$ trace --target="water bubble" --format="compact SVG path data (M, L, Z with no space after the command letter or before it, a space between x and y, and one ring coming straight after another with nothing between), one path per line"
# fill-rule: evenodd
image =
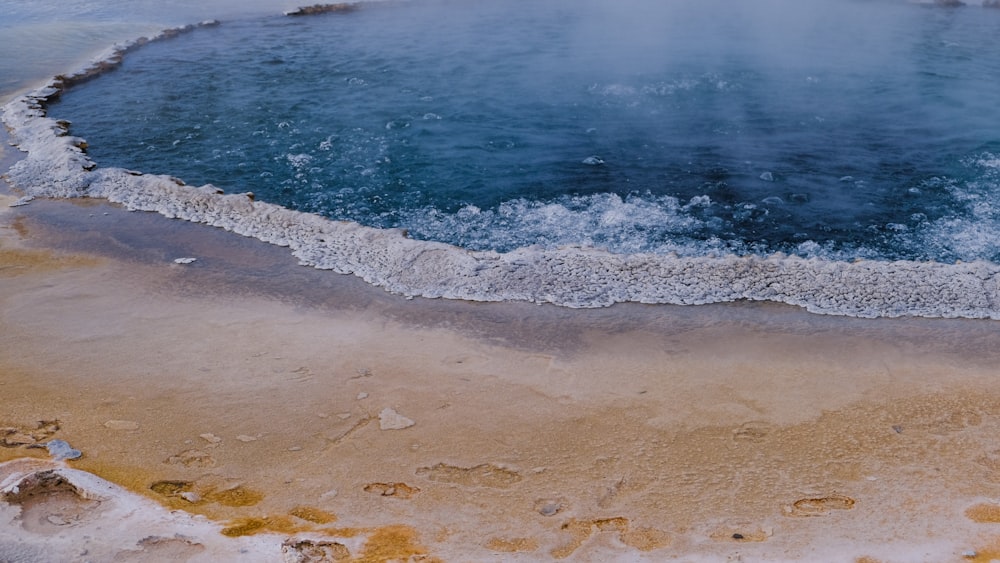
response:
M309 164L314 158L310 155L306 154L287 154L286 158L291 165L297 169L299 169Z
M710 207L712 203L710 196L706 195L699 195L691 198L687 206L688 207Z
M989 153L985 153L982 157L975 162L976 165L986 168L1000 169L1000 158L994 155Z

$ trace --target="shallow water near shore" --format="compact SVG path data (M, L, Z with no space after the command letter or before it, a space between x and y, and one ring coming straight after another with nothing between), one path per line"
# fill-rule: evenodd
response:
M39 201L31 204L32 226L23 227L30 237L66 251L100 255L149 267L190 256L198 260L162 279L145 279L146 284L197 297L215 296L230 299L243 295L266 297L309 309L355 312L428 328L442 326L530 351L555 347L571 352L587 345L589 334L611 334L638 331L664 336L714 326L741 326L772 335L870 335L882 341L918 347L929 353L948 351L953 363L973 362L986 367L1000 361L1000 354L990 342L995 332L994 321L902 319L858 319L812 315L796 307L766 303L732 303L693 307L662 305L620 304L609 308L574 310L548 305L509 303L502 306L436 299L401 299L374 288L353 276L340 276L302 267L282 249L207 227L167 220L150 213L132 213L106 204L65 201Z

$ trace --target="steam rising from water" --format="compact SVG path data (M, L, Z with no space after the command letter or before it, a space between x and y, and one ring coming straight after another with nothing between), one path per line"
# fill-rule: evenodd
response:
M55 2L47 0L3 0L0 7L0 102L56 74L74 72L81 64L105 50L111 44L133 39L142 35L154 35L164 28L188 24L209 19L234 16L241 17L278 13L297 6L296 0L130 0L62 0Z
M86 133L96 163L173 174L195 183L212 182L232 191L249 190L286 206L381 227L407 227L413 236L497 252L473 252L313 218L232 196L221 197L112 168L64 173L51 189L109 197L133 207L206 222L292 247L303 262L354 274L403 294L477 299L523 299L589 307L623 301L695 303L737 299L769 299L804 305L814 311L862 315L996 316L997 215L995 211L997 133L982 116L996 114L993 46L980 20L894 4L764 2L730 7L721 2L511 2L462 9L453 3L386 8L374 32L358 18L241 22L130 55L121 70L71 92L53 110L74 120L74 134ZM78 113L94 99L122 101L103 135L94 117ZM14 175L25 186L53 173L52 162L26 162ZM8 109L26 144L36 123L31 110ZM184 84L184 75L199 67L214 79L207 85ZM779 251L823 260L736 258ZM913 260L990 260L965 267ZM228 75L223 72L240 59L253 64ZM853 258L876 258L882 262L851 264ZM220 43L250 50L217 50Z

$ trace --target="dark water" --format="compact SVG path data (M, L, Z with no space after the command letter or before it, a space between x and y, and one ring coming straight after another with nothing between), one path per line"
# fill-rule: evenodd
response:
M69 119L98 164L174 175L192 184L209 183L293 208L374 226L408 228L413 236L479 249L507 250L522 246L594 245L618 252L761 253L784 252L838 259L1000 260L1000 10L939 8L887 2L819 1L700 2L509 0L492 3L443 1L369 7L355 12L303 18L269 17L228 23L141 49L127 57L121 69L71 90L49 111L53 117Z

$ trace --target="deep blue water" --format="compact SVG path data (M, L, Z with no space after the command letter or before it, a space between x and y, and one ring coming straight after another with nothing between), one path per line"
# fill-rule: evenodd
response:
M506 0L495 2L434 1L371 7L347 14L292 18L278 16L228 22L130 53L120 69L68 91L49 113L73 122L72 133L87 139L97 164L174 175L191 184L209 183L297 209L374 226L408 228L412 237L439 240L475 249L507 250L526 245L590 244L617 252L760 253L784 252L832 258L1000 261L1000 42L1000 10L935 8L890 2L760 0L735 6L719 1Z

